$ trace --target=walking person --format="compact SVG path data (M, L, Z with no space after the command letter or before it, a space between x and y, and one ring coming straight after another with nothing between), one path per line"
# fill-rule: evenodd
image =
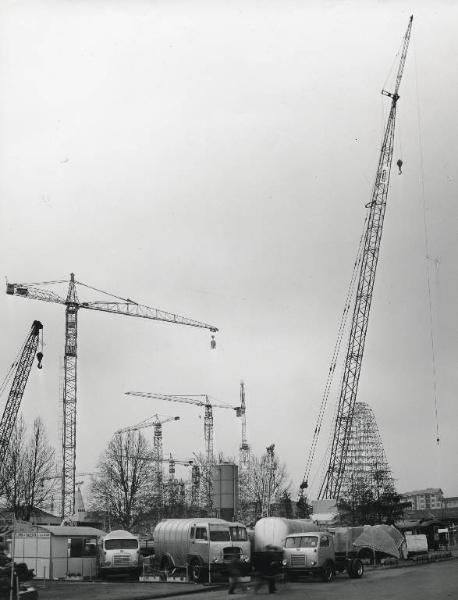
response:
M234 594L235 590L236 590L237 586L240 586L241 569L241 564L239 556L234 556L234 557L229 564L228 570L229 576L229 585L228 594Z
M280 574L282 567L282 550L269 544L263 552L257 552L253 558L256 575L255 593L257 593L266 582L267 584L269 594L276 593L276 577Z

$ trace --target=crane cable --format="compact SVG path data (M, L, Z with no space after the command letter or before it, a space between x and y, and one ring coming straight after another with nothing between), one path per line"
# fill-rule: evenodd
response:
M348 316L351 307L357 275L359 272L359 267L361 262L367 222L370 213L367 210L363 229L363 233L360 238L359 244L351 278L347 291L344 309L341 318L339 326L337 339L334 348L330 366L328 372L320 407L314 432L311 447L308 456L303 481L301 485L302 490L308 486L308 481L315 454L319 436L321 429L328 400L333 381L337 362L340 352L341 345L345 330Z
M431 360L432 380L432 387L434 412L436 435L436 443L440 446L440 439L438 409L438 390L437 381L436 352L434 335L433 312L429 262L431 260L428 228L426 214L426 200L424 180L424 165L422 148L421 123L419 103L418 76L416 48L414 43L415 71L415 88L417 103L417 112L419 151L420 163L421 191L423 214L424 244L425 258L425 267L427 287L429 316L430 332Z

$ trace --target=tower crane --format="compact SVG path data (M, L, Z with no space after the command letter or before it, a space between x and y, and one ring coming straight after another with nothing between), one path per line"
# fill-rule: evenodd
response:
M389 186L393 153L396 113L400 85L405 65L412 27L413 16L411 16L403 39L401 55L393 92L383 89L381 93L391 99L391 106L383 138L371 200L366 206L368 211L362 249L360 269L342 380L335 421L329 463L319 491L319 499L330 498L336 499L339 497L346 465L350 435L358 388L376 272L378 260ZM321 413L312 444L312 449L316 448L316 438L321 427ZM301 487L302 491L306 488L311 461L310 460Z
M274 490L274 483L276 467L275 452L275 444L272 444L267 447L264 462L267 478L267 480L263 482L262 493L262 503L261 510L263 516L268 517L270 516L273 488Z
M206 461L208 466L214 461L213 446L213 408L221 408L235 410L237 418L241 416L241 407L223 403L217 403L211 400L209 396L204 394L198 395L170 395L142 392L126 392L126 395L157 399L175 402L191 404L205 408L204 417L204 434Z
M200 469L193 459L185 460L179 460L174 458L170 452L168 460L164 458L158 459L154 457L141 459L150 462L158 462L162 463L167 462L169 463L168 474L169 472L169 482L170 486L173 486L175 478L175 465L177 464L192 468L191 477L191 503L193 506L197 505L198 494L200 483Z
M78 312L81 308L166 322L174 324L207 329L214 333L219 330L212 325L155 308L140 304L128 298L122 298L95 288L76 280L72 272L69 281L64 280L35 283L7 283L6 294L23 298L38 300L65 305L65 342L64 365L63 406L63 424L62 447L63 460L62 473L62 517L74 514L75 494L76 448L77 367L77 332ZM106 295L110 297L110 301L95 301L81 302L78 297L76 284ZM61 296L52 290L42 286L69 283L66 297ZM211 347L215 346L214 336L212 336Z
M121 433L138 430L150 427L154 427L153 444L154 478L156 491L159 504L162 507L164 499L163 492L163 469L162 465L163 459L162 430L162 425L169 422L179 420L180 416L169 416L161 420L158 414L156 414L135 425L123 428L118 430L117 433Z
M0 423L0 479L3 474L11 436L14 429L18 413L26 385L35 355L38 360L38 369L42 368L42 360L43 356L42 347L43 342L42 337L43 324L40 321L34 320L30 331L20 351L18 357L12 365L1 387L0 393L3 393L12 378L12 383L8 396ZM40 351L36 351L40 343Z
M240 386L240 414L242 421L242 437L241 444L239 450L239 466L242 470L246 468L248 464L249 460L250 448L247 440L246 423L246 412L245 389L245 385L243 381L241 381Z

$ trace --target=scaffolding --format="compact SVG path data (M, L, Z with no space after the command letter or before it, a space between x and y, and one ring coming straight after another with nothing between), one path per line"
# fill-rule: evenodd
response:
M342 484L341 499L359 503L368 499L379 500L383 494L395 493L395 486L373 410L366 402L356 402L351 429L347 457L347 462Z

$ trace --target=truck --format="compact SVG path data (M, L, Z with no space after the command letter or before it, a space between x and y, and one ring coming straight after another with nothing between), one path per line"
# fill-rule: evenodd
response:
M324 582L331 582L337 572L347 571L350 578L362 578L364 571L363 562L357 557L357 551L352 548L352 538L360 534L360 528L343 528L338 534L327 531L312 531L288 535L285 539L283 551L284 566L287 579L292 580L300 575L311 575L320 577Z
M242 523L231 522L216 518L186 518L184 519L165 519L158 523L154 530L155 564L162 572L169 574L185 569L190 580L197 583L204 581L213 573L226 573L231 562L235 559L246 568L247 572L250 568L250 545L246 528Z
M142 570L140 546L138 537L125 530L114 530L101 538L98 548L98 556L99 576L102 578L113 575L139 576Z

